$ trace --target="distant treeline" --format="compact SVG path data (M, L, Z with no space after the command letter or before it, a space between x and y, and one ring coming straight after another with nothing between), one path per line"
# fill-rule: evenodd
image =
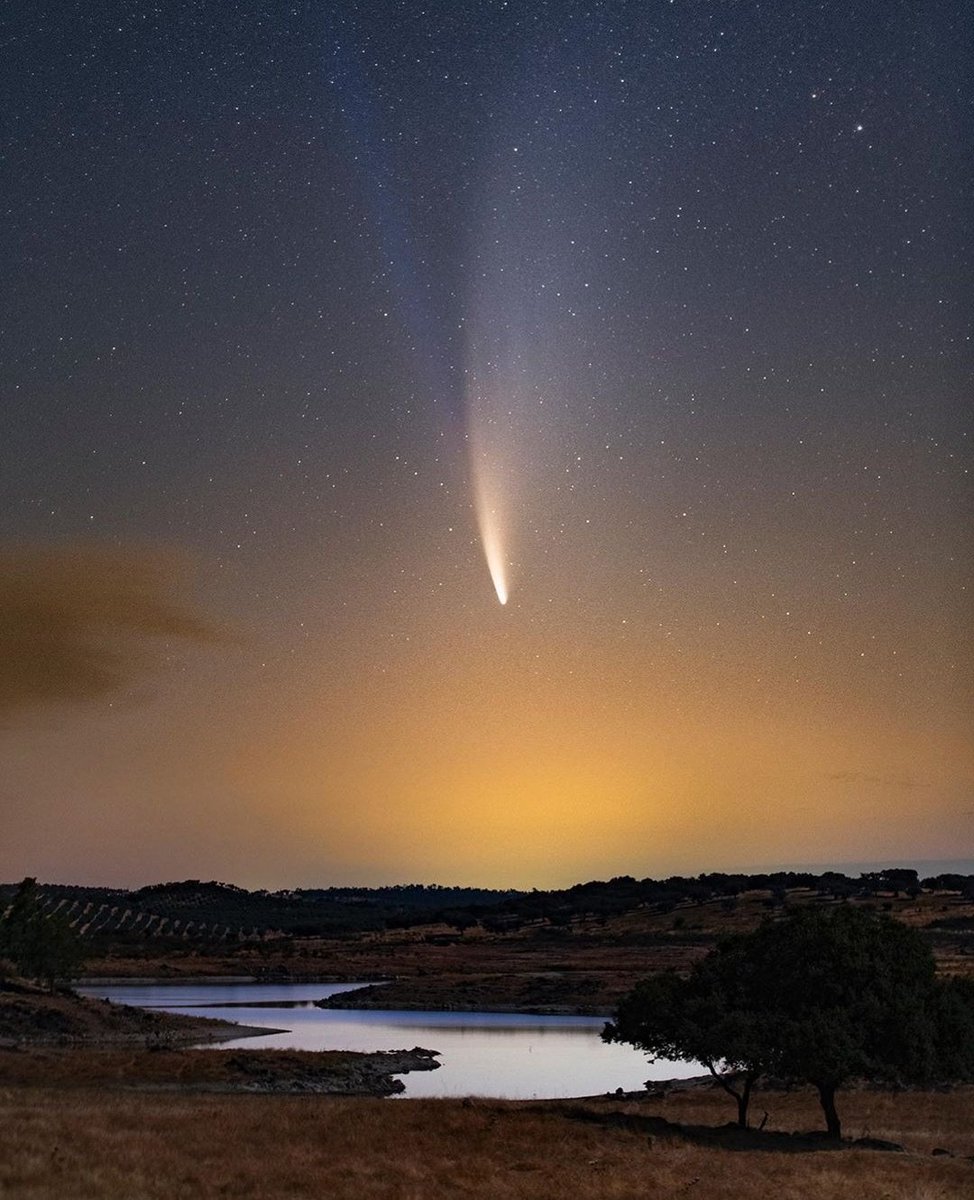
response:
M252 891L220 881L190 880L155 884L135 890L43 883L39 889L46 912L61 914L76 931L86 938L134 945L147 940L211 943L263 941L276 937L346 936L369 931L380 931L397 923L429 921L445 908L495 905L516 895L512 891L433 885L412 884L375 888L340 887L275 891ZM0 884L0 914L9 906L18 884Z
M642 908L668 913L681 905L718 901L733 904L737 897L748 892L767 892L768 907L784 902L789 891L808 890L837 899L921 894L925 891L943 891L974 899L974 876L942 875L921 879L915 869L893 868L852 877L831 870L820 874L788 871L750 874L705 873L694 877L672 876L663 880L622 876L606 881L590 881L562 890L521 892L486 908L479 906L442 911L440 918L459 927L477 922L494 931L540 920L561 927L585 918L607 918Z
M839 872L706 873L694 877L672 876L662 880L627 876L578 884L567 889L520 891L414 884L369 888L333 887L254 892L224 882L191 880L156 884L134 890L51 884L38 886L45 912L57 913L85 938L118 946L190 941L204 945L318 936L338 937L442 922L459 931L478 925L494 933L539 923L564 928L579 920L603 920L639 909L665 913L687 905L720 902L731 909L741 894L763 891L768 908L784 903L789 892L804 890L834 899L917 896L924 891L947 892L974 901L974 875L944 874L922 879L914 869L893 868L852 877ZM10 904L17 884L0 885L0 914ZM934 923L946 928L967 926L950 917Z

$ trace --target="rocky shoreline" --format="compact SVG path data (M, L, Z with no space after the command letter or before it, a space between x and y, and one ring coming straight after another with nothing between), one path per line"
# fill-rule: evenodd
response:
M369 1052L271 1050L235 1049L215 1053L206 1049L165 1046L138 1049L101 1043L81 1045L0 1045L0 1088L46 1087L65 1092L79 1088L126 1092L301 1095L386 1097L406 1090L400 1075L438 1069L438 1052L422 1048Z
M403 1092L406 1086L397 1076L414 1072L439 1069L438 1052L419 1047L405 1049L345 1055L339 1064L326 1052L318 1052L296 1061L293 1056L267 1055L264 1051L244 1052L232 1056L229 1065L238 1077L210 1090L272 1094L305 1094L359 1096L388 1096Z

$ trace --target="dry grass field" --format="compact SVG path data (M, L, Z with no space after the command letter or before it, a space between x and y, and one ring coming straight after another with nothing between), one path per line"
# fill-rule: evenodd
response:
M848 1135L868 1135L900 1141L906 1153L817 1146L813 1140L791 1140L774 1131L816 1128L820 1120L813 1098L806 1093L760 1094L756 1114L770 1110L765 1133L742 1137L715 1129L731 1115L725 1098L709 1093L674 1093L665 1100L522 1103L487 1101L394 1101L300 1097L184 1095L7 1087L0 1090L0 1195L6 1200L190 1200L234 1196L256 1200L454 1200L458 1197L509 1200L643 1200L649 1197L752 1200L966 1200L974 1194L974 1162L960 1156L974 1155L974 1090L942 1094L855 1092L841 1098ZM941 1146L958 1157L932 1155Z

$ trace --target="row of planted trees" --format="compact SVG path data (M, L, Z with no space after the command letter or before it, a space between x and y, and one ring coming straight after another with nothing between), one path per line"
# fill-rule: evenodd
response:
M737 1103L739 1125L746 1126L751 1095L762 1079L810 1084L817 1088L829 1135L839 1137L842 1129L836 1106L836 1091L855 1078L904 1086L974 1080L974 980L936 978L934 957L920 934L888 917L854 908L821 909L809 906L749 933L728 938L695 966L687 979L664 973L642 982L625 998L602 1037L642 1048L653 1058L699 1060Z

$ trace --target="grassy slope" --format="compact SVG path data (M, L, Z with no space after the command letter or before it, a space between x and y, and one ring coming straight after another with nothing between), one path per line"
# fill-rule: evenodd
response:
M27 985L0 984L0 1042L52 1044L86 1043L219 1041L243 1035L245 1028L228 1022L181 1015L147 1011L86 998L70 992L48 993Z

